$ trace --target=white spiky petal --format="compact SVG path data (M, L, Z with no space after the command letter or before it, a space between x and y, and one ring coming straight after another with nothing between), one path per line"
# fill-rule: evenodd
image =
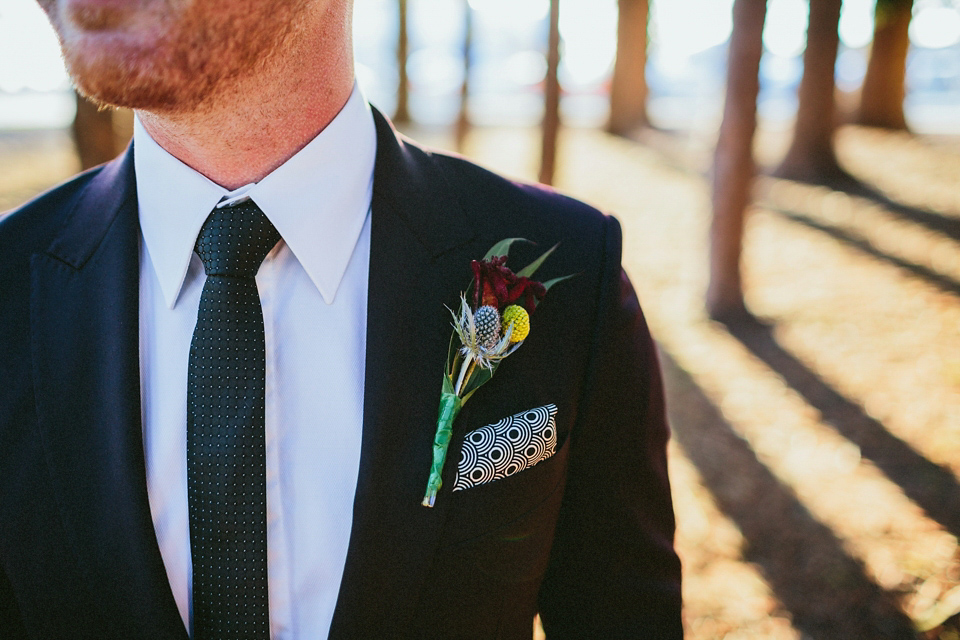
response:
M480 367L491 369L496 363L510 355L521 345L522 341L511 343L512 325L507 330L498 342L490 347L486 347L479 342L473 313L465 297L461 294L461 308L459 316L451 310L454 321L453 327L461 342L460 352L465 357L470 357Z

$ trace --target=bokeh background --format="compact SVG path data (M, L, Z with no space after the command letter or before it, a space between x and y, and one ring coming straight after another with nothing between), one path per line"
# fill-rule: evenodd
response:
M635 284L660 348L674 436L669 453L678 526L677 545L684 562L685 624L688 638L857 639L892 638L960 639L960 481L960 1L944 0L355 0L356 75L368 98L416 140L458 153L521 180L541 180L618 216L625 229L624 265ZM119 153L129 137L130 113L94 109L72 93L54 38L39 8L29 0L0 0L0 211L12 208L82 169Z

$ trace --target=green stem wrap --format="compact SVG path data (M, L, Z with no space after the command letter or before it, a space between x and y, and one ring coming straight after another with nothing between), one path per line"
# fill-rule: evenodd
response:
M462 406L462 400L455 393L443 392L441 396L437 426L433 444L433 458L428 482L424 499L422 505L428 507L433 507L438 492L442 483L441 477L449 444L452 436L452 425Z

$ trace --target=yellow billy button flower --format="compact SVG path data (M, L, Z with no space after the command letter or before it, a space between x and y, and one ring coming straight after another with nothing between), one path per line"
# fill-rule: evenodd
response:
M528 336L530 328L529 314L522 306L516 305L510 305L504 311L502 315L502 326L504 334L512 324L513 330L510 338L510 342L518 342L523 340Z

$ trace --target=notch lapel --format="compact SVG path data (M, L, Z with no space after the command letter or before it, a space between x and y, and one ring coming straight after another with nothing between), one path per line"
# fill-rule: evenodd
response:
M90 181L48 252L33 256L31 264L31 317L33 373L37 399L38 425L69 548L74 550L88 589L115 637L187 638L168 583L155 536L147 497L140 408L138 295L139 283L139 228L131 147L123 157L107 165Z
M470 260L477 257L473 228L429 154L405 144L383 117L375 111L378 139L374 184L368 300L367 341L362 449L350 545L330 637L374 637L379 633L402 635L419 600L446 514L446 495L452 485L453 464L446 464L443 489L434 509L420 506L428 478L442 376L451 331L450 318L443 305L456 308L459 294L470 281Z

